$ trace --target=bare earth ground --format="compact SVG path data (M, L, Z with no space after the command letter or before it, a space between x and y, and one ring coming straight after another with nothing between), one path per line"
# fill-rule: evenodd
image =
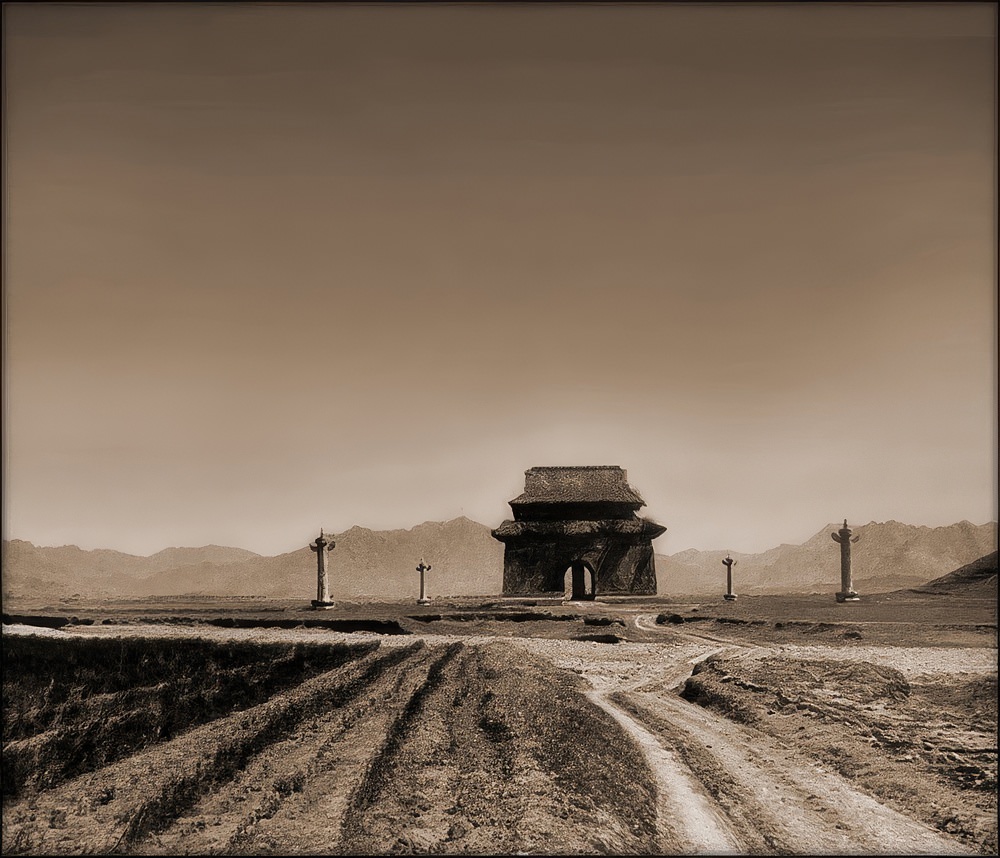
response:
M72 605L73 615L95 623L54 630L5 625L5 635L43 634L57 641L141 640L156 648L181 640L267 643L379 644L352 652L340 666L306 665L300 682L164 736L50 785L30 781L3 804L3 854L221 854L424 853L833 854L996 854L997 666L995 602L894 595L838 606L829 597L722 601L626 600L574 604L453 601L422 608L401 603L304 613L294 605L253 604L228 613L248 619L362 616L397 622L403 634L348 633L318 628L218 628L204 623L221 615L219 605ZM67 708L47 729L12 742L4 735L4 761L41 759L63 731L79 737L65 752L122 738L88 724L72 734L74 713ZM36 613L69 615L65 605Z

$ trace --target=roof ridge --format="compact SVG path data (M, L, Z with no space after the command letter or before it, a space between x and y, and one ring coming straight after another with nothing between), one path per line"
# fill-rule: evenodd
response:
M620 465L555 465L551 466L534 466L526 470L525 473L530 471L547 470L623 470Z
M645 503L633 487L629 485L627 472L619 465L562 466L536 466L525 471L524 492L509 503L513 506L536 503L547 504L626 504L637 508Z

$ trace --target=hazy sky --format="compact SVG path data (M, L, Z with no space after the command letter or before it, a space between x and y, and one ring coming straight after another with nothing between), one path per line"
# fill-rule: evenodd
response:
M148 553L173 545L231 544L271 555L304 546L319 529L408 527L461 514L497 527L531 465L620 464L667 532L654 543L662 554L693 547L751 551L803 540L830 521L896 520L929 526L996 519L995 5L574 6L170 5L5 5L6 124L4 537Z

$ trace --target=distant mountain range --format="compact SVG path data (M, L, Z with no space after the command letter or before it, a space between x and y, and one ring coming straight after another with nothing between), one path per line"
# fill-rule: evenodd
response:
M21 540L3 541L3 597L93 596L102 597L130 597L193 594L216 595L254 595L274 598L311 599L316 597L316 557L308 546L278 556L262 556L243 549L208 546L201 548L170 548L146 558L110 550L85 551L73 546L42 548ZM402 597L419 594L419 576L415 568L422 557L433 567L427 574L428 592L436 594L471 595L499 593L502 578L503 546L491 537L489 528L463 517L445 522L427 522L408 530L376 531L356 526L334 537L336 547L327 555L331 598Z
M17 539L3 542L3 598L128 597L184 595L255 596L307 600L315 597L315 555L306 547L270 558L242 549L211 545L199 548L170 548L145 558L107 549L85 551L75 546L41 547ZM420 587L416 564L423 558L432 566L426 577L429 596L498 595L502 584L503 545L492 538L488 527L463 517L445 522L426 522L408 530L374 531L356 526L334 537L336 546L329 556L330 588L333 599L415 598ZM966 521L945 527L930 528L889 521L855 527L860 539L854 550L854 585L861 594L919 586L997 550L997 524L974 525ZM734 591L744 594L827 592L840 588L839 548L828 535L839 527L830 523L802 545L782 545L759 554L734 554ZM688 551L656 557L658 592L665 595L718 595L725 591L724 551Z
M997 548L997 526L995 522L978 526L966 521L947 526L934 528L904 524L891 520L884 523L873 522L852 528L859 540L852 550L852 572L855 589L861 593L884 592L918 586L980 558ZM784 544L759 554L730 553L736 564L733 568L734 592L750 595L760 594L824 592L840 588L840 550L829 534L839 529L840 524L828 524L801 545ZM681 594L724 593L726 587L725 552L689 550L668 556L656 555L658 590L661 594Z

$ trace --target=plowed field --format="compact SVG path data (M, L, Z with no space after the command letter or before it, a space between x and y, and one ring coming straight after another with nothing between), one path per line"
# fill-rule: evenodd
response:
M379 853L435 849L456 852L649 852L655 848L655 787L641 752L605 712L586 699L584 681L508 644L476 645L414 642L392 647L310 645L307 662L341 663L289 686L288 678L260 703L249 676L270 670L282 648L262 647L263 660L242 666L248 693L227 712L216 706L212 718L189 718L190 729L165 731L155 725L171 707L151 703L179 697L192 678L146 684L142 671L133 671L135 685L106 691L115 672L114 650L145 650L150 660L177 643L168 638L95 640L11 635L5 641L5 655L14 666L6 679L12 695L18 687L18 662L32 667L22 682L26 694L47 654L55 666L82 655L108 657L78 680L74 693L81 705L42 701L21 734L36 731L5 746L5 758L25 760L35 748L59 747L59 756L38 752L32 759L58 759L66 777L46 777L46 767L18 766L24 773L4 808L4 853L250 854ZM203 663L216 667L228 653L225 644L199 643ZM118 726L137 712L150 723L140 738ZM208 701L213 680L194 692ZM25 711L24 699L13 710Z
M516 614L464 610L429 620L400 617L396 632L184 624L69 625L60 630L4 626L3 854L721 854L996 854L996 622L906 628L892 625L713 619L691 606L680 623L635 606L588 605Z

